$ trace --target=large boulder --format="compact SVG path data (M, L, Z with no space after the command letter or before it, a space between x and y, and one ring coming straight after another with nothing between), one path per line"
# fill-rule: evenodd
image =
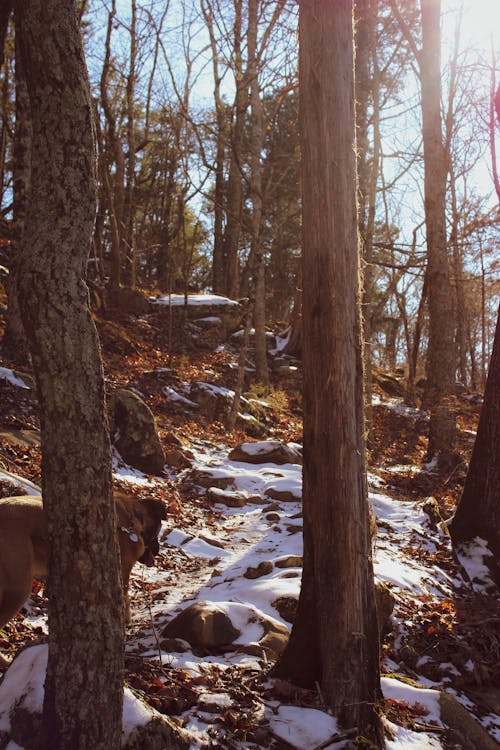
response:
M136 288L121 287L108 292L108 299L110 304L129 314L140 315L152 312L153 307L150 301L144 292Z
M155 310L162 311L172 317L174 321L188 320L193 321L210 321L214 322L217 318L217 325L225 339L240 327L246 310L246 301L236 301L223 296L200 294L188 294L186 303L184 294L171 294L149 299Z
M161 473L166 462L164 451L159 438L155 419L153 414L145 402L135 393L126 389L119 389L112 396L110 400L110 416L112 436L114 444L124 461L143 472L156 475Z
M266 441L242 443L231 451L228 458L233 461L244 462L254 464L273 463L278 465L289 464L302 464L302 458L300 446L293 444L288 444L275 440L270 440Z
M199 405L200 411L208 420L213 421L217 420L224 421L227 417L230 411L234 397L234 392L226 388L213 385L209 383L198 381L191 383L189 395L191 400Z
M388 373L377 367L373 367L372 370L372 376L373 382L377 384L384 392L393 397L404 397L405 393L405 386L401 379L390 373Z

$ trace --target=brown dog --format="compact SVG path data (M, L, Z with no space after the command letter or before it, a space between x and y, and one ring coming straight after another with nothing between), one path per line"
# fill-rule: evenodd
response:
M41 496L20 496L0 499L0 629L17 614L29 596L34 578L45 578L47 574L48 555L46 523ZM151 567L154 563L154 558L159 550L158 536L162 520L166 520L166 507L162 501L154 498L140 500L122 492L114 491L121 562L121 570L127 622L129 618L128 587L130 573L136 561ZM0 655L0 666L6 666L9 662Z

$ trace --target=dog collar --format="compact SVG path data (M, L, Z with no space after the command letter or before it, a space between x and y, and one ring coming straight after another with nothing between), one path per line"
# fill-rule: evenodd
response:
M131 529L124 526L118 526L119 529L127 534L132 542L138 542L139 540L139 536Z

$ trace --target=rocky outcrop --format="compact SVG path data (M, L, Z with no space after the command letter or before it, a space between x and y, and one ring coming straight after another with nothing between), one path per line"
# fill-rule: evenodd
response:
M151 302L143 291L135 288L123 287L108 291L108 300L110 304L129 314L140 315L152 312L153 306Z
M153 309L170 316L175 320L188 320L199 324L200 330L210 322L215 323L216 319L222 337L227 338L240 327L246 310L245 301L236 301L222 296L197 294L189 294L187 298L187 305L183 294L172 294L150 299Z
M377 384L387 395L394 397L404 397L405 393L405 387L403 382L394 375L386 372L376 367L372 369L372 374L373 382Z
M157 475L161 473L165 464L165 454L159 439L155 418L146 403L136 394L130 390L120 389L113 394L110 400L110 411L111 433L114 444L124 461L143 472Z
M229 455L229 459L233 461L244 462L254 464L273 463L278 465L289 464L302 464L302 454L299 446L294 444L288 444L274 440L267 441L243 443L232 450Z

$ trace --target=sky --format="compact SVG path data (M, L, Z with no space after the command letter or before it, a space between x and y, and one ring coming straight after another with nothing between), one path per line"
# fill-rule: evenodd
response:
M489 55L492 43L496 49L498 58L500 49L500 0L443 0L442 6L444 14L449 10L457 11L463 4L464 10L464 19L463 32L465 38Z

